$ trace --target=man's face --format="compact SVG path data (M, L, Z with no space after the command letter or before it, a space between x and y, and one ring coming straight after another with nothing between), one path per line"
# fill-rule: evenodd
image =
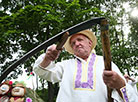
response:
M72 36L70 40L70 44L73 50L75 55L84 59L88 58L89 55L91 51L92 41L90 40L85 36L81 34L76 34Z

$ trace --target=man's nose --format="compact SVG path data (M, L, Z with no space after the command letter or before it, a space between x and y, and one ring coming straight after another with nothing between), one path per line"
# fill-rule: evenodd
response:
M76 41L75 44L76 46L80 45L79 41Z

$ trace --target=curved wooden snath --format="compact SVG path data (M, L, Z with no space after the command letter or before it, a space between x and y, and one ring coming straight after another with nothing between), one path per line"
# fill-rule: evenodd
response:
M109 31L109 25L107 20L105 19L101 20L101 24L100 22L101 28L101 38L102 44L103 54L104 60L105 70L112 70L111 65L111 59L112 61L111 55L110 46ZM113 99L111 97L112 88L111 90L108 86L107 88L108 94L108 102L113 102Z

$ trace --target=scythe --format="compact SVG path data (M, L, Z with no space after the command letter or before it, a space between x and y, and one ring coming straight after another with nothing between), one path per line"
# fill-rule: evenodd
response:
M44 49L56 42L61 41L58 45L58 48L56 49L60 49L63 46L65 42L68 37L69 36L76 33L81 31L87 29L91 28L94 24L95 25L99 24L101 27L101 36L102 42L103 54L104 58L105 70L111 70L111 59L110 46L109 37L108 28L108 24L107 20L103 17L99 17L97 18L93 18L89 20L82 22L67 29L62 32L59 33L51 38L47 40L30 51L23 56L18 60L11 65L4 71L0 77L0 83L6 78L9 73L13 71L16 67L22 63L24 63L26 60L34 55ZM113 102L112 98L111 97L111 89L108 88L108 102ZM68 33L68 34L66 33L67 31ZM65 40L64 38L65 36ZM68 35L65 35L66 34Z

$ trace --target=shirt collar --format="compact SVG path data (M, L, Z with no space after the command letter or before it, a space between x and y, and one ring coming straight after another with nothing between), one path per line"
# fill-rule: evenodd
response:
M87 61L86 61L79 57L75 55L73 55L77 58L75 59L78 59L82 62L86 63L89 59L92 53L95 53L96 55L96 51L93 49L90 54Z

